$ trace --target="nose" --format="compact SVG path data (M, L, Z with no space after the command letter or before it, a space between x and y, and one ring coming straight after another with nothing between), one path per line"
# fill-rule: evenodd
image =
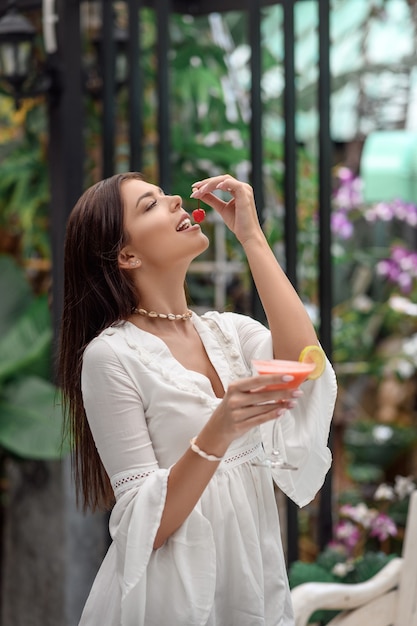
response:
M174 212L182 207L182 197L178 195L172 195L170 199L170 210Z

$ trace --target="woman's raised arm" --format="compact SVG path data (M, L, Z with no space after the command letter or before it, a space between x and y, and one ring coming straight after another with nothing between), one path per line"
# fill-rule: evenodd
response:
M244 249L256 288L263 306L272 336L275 358L297 360L304 347L318 343L316 333L304 306L295 290L276 259L259 224L252 187L228 175L222 175L194 183L192 197L201 199L219 213L228 227L235 235ZM217 190L226 191L233 197L228 201L224 201L213 193Z

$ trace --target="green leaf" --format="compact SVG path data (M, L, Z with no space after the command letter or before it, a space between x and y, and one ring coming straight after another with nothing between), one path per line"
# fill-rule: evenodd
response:
M67 448L61 449L63 415L59 393L51 383L36 377L26 377L6 386L3 390L3 394L0 400L0 446L22 458L51 460L60 458L68 452Z
M18 265L11 256L5 255L0 255L0 292L4 297L0 298L0 337L4 336L16 319L28 305L32 298L31 291L23 270Z
M351 583L359 583L368 580L378 573L390 560L396 556L395 554L388 555L381 552L367 552L356 562L354 571L352 573L352 580L347 581Z
M291 588L306 582L335 582L335 577L327 570L316 563L308 563L300 561L296 561L291 566L289 574L289 579Z
M52 330L47 300L47 296L43 296L34 300L9 331L0 341L0 382L4 381L18 375L35 373L45 378L49 378L51 374L50 369L50 358L52 335Z

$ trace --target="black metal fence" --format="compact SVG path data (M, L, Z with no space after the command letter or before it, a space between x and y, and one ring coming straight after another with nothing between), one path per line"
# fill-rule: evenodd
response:
M140 13L144 5L154 8L157 21L157 79L158 113L157 117L159 185L166 190L170 191L170 145L169 50L169 21L171 12L196 15L233 10L248 11L248 38L251 48L251 114L250 134L251 179L258 207L262 208L264 185L262 151L263 145L261 83L261 37L262 7L280 3L283 11L285 88L284 92L285 236L286 270L291 281L297 288L297 149L295 118L297 108L294 59L295 39L294 17L297 4L306 0L284 0L278 1L246 0L246 5L238 0L147 1L125 0L128 13L129 113L130 170L142 170L143 136L142 132L143 84L140 63ZM83 0L57 0L58 21L57 26L58 50L48 58L49 69L60 79L59 94L48 99L49 141L49 165L51 192L51 227L53 258L53 277L54 327L57 332L62 309L63 249L66 221L70 211L83 190L84 172L84 132L82 74L82 45L80 29L80 11ZM331 245L330 225L332 146L330 136L330 39L329 30L330 0L315 0L318 18L319 57L318 62L317 108L319 112L318 154L319 202L319 270L320 340L328 356L332 356L331 310L332 306ZM102 177L114 174L116 118L115 83L116 48L113 35L114 21L112 0L101 0L102 26ZM324 546L331 537L331 473L321 490L318 530L320 547ZM288 558L290 563L298 557L297 509L288 501ZM41 6L40 0L19 0L18 9L31 9ZM262 317L259 303L254 293L253 315ZM9 6L6 0L0 0L0 13Z

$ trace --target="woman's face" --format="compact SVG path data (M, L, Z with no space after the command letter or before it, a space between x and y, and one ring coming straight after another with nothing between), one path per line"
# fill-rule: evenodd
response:
M178 261L190 261L207 248L208 240L198 224L192 224L188 215L182 207L182 200L180 196L165 195L159 187L141 180L132 179L122 182L121 189L122 198L124 209L124 227L126 239L126 243L123 249L131 258L140 260L142 268L153 267L161 269L167 264L169 268Z

